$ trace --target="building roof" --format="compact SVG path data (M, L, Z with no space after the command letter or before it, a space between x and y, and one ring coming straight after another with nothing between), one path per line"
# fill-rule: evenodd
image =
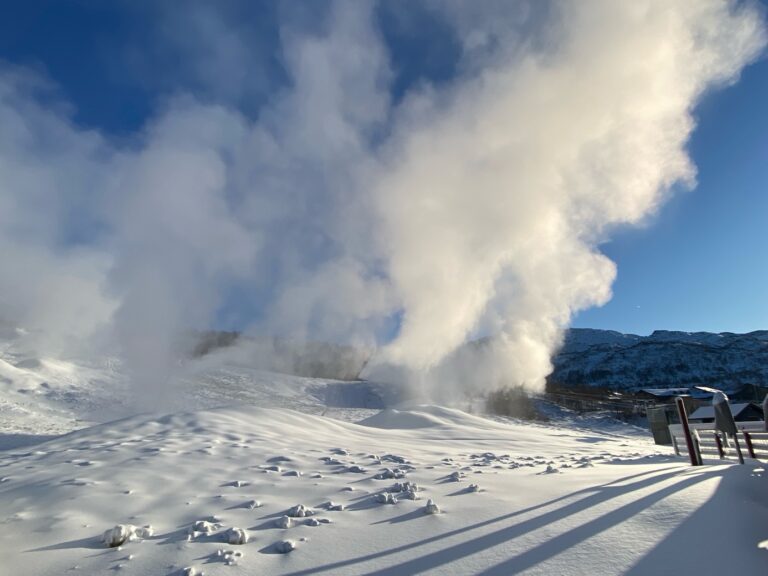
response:
M685 395L689 395L689 388L644 388L639 391L655 396L660 397L671 397Z
M689 416L689 420L708 419L715 419L714 407L710 405L711 406L703 406L697 409L691 414ZM734 418L736 418L749 407L751 406L760 410L758 406L753 403L729 403Z

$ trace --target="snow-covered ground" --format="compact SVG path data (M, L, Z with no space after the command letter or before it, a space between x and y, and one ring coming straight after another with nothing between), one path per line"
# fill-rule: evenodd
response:
M106 574L119 573L140 575L335 574L719 574L737 568L740 574L766 574L768 564L768 510L768 483L761 464L750 460L746 466L714 463L694 469L633 427L496 422L449 408L415 404L382 411L325 405L324 387L332 386L337 400L342 384L266 373L241 363L212 367L187 377L179 388L180 413L144 415L90 426L130 403L114 363L79 363L23 357L6 346L0 354L0 522L0 573L19 575ZM350 385L350 395L359 398L360 386Z

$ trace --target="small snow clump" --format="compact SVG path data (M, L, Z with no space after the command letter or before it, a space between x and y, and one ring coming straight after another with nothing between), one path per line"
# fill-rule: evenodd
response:
M195 522L190 530L190 533L193 538L195 538L202 534L205 535L209 535L221 528L221 524L216 522L211 522L204 520L200 520Z
M392 494L388 492L384 492L376 495L375 498L378 503L387 504L397 504L397 498Z
M154 531L152 527L148 525L143 527L138 527L128 524L120 524L104 532L102 538L103 542L109 547L116 547L120 546L126 542L130 542L149 538L153 535Z
M431 499L429 499L426 504L424 511L425 514L439 514L441 511L437 504Z
M231 527L226 533L227 540L229 544L236 545L240 545L248 543L249 536L245 530L235 527Z
M275 521L275 525L279 528L286 529L290 528L292 525L292 518L286 515L283 515Z
M293 517L306 517L311 516L315 513L311 509L301 504L298 504L290 509L287 513L288 516Z
M296 543L291 540L285 540L279 542L275 544L275 550L279 553L286 554L292 551L296 548Z

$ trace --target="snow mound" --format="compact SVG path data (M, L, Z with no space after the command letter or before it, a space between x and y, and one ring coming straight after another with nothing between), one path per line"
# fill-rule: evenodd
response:
M394 409L387 409L360 422L359 424L376 428L389 429L414 429L444 426L445 422L429 414L417 412L406 411L402 411Z
M390 429L400 429L409 430L429 428L470 427L474 429L483 428L498 429L500 425L490 420L469 414L460 410L432 405L415 405L396 409L392 408L384 410L359 422L358 424L375 428Z

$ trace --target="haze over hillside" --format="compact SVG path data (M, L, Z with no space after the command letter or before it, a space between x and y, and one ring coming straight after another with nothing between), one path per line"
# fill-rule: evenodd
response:
M734 392L746 384L768 386L768 331L756 331L745 334L656 330L648 337L608 330L574 328L566 331L563 347L552 357L553 372L548 377L548 383L571 387L589 386L628 390L652 387L681 387L693 385L706 385ZM350 380L358 379L373 351L322 343L303 343L245 338L248 344L240 353L249 357L258 356L260 365L270 370L301 376ZM481 339L468 344L456 351L446 362L445 370L450 373L448 379L461 381L487 379L474 387L481 390L518 383L499 377L492 381L493 375L474 371L475 366L483 365L483 356L493 344L493 339ZM218 338L222 333L213 332L202 335L201 351L230 345L236 341Z

